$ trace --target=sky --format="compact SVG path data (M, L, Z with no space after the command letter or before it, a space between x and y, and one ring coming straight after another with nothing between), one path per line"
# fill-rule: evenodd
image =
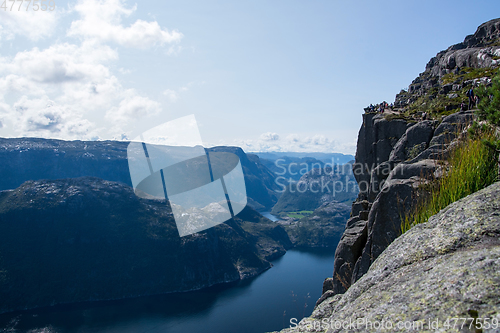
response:
M0 0L0 93L0 137L39 137L69 140L129 140L160 124L194 114L204 146L225 145L241 146L246 152L265 151L336 152L354 154L364 106L383 101L393 102L396 94L423 71L427 62L440 51L474 33L480 24L500 16L500 1L411 1L263 0L241 1L215 0L151 1L105 0L43 1L45 12L40 9L41 2Z

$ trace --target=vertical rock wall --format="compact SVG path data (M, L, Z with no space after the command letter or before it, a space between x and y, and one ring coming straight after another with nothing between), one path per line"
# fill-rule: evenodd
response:
M363 122L359 134L356 156L356 162L353 170L361 191L352 206L351 217L347 222L345 231L337 248L335 255L333 278L325 282L324 291L331 295L344 293L351 285L362 277L376 258L401 234L401 217L411 209L419 184L438 168L437 161L446 155L452 142L463 127L473 119L472 112L459 112L446 117L439 125L437 121L408 121L401 119L387 120L383 114L363 114Z

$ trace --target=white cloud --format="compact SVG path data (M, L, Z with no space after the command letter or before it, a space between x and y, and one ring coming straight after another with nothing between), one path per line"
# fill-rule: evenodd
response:
M99 45L89 42L85 42L80 46L66 43L53 45L46 49L40 50L36 47L31 50L17 53L11 62L0 66L0 73L8 71L14 73L27 80L39 83L52 84L90 80L110 76L110 70L102 63L119 58L117 53L107 46Z
M60 105L51 100L46 96L36 99L31 99L26 96L22 96L13 106L11 112L8 113L8 117L21 135L57 138L66 139L91 139L97 136L92 130L93 126L91 122L83 118L81 114L67 105Z
M241 147L248 152L330 152L338 152L348 154L354 154L356 147L356 143L333 140L324 135L319 134L312 136L306 136L293 133L287 135L282 139L275 133L270 132L262 134L257 140L236 140L228 145L236 145Z
M120 73L124 75L128 75L128 74L132 73L132 71L128 69L122 68L120 68L118 69Z
M73 21L68 32L68 36L80 36L89 39L95 39L102 42L113 42L123 46L135 48L148 48L155 45L161 45L179 42L183 37L182 33L175 30L170 31L161 28L157 21L150 22L139 19L128 27L124 27L121 23L123 17L128 17L136 10L136 6L127 9L121 0L80 0L73 9L80 14L81 20ZM181 50L173 48L169 53L174 53Z
M164 95L168 98L170 102L175 102L180 98L182 94L190 90L192 86L197 85L203 85L206 83L203 81L201 82L195 81L191 82L190 82L186 85L177 89L178 90L171 89L167 89L163 91L163 95Z
M10 56L0 57L0 115L3 131L8 126L11 135L35 136L66 139L87 139L117 135L122 137L123 129L141 118L156 115L161 111L161 104L132 89L125 88L114 74L112 68L123 75L132 72L115 64L119 59L118 49L111 48L107 43L111 42L124 46L140 48L169 44L170 49L164 53L173 54L180 52L181 47L175 44L182 39L182 33L167 30L154 21L137 20L129 25L123 25L122 20L132 15L137 7L127 7L124 0L79 0L71 10L81 16L72 22L66 36L81 37L81 41L76 43L58 40L48 47L44 48L35 47ZM0 41L14 38L18 35L23 35L34 41L51 35L54 31L59 18L65 11L58 8L59 14L52 12L36 12L30 11L11 14L0 9ZM190 88L191 83L184 87L164 93L173 101Z
M88 139L97 137L98 130L95 123L88 120L89 116L100 112L103 124L99 123L104 131L107 124L104 120L109 121L108 128L119 125L124 126L139 118L156 114L160 111L159 103L142 96L133 89L127 89L122 86L117 77L113 75L107 63L118 59L118 53L106 45L86 40L81 45L67 44L56 44L42 50L36 48L18 53L13 57L0 57L0 113L7 114L6 119L11 120L18 135L65 138L67 139L84 138Z
M80 46L72 44L56 44L42 50L35 48L31 50L17 53L13 58L0 58L0 94L5 93L25 95L31 98L45 96L50 96L59 105L65 105L83 112L103 108L110 108L116 101L124 98L124 89L106 65L109 61L118 59L117 52L106 46L89 42L83 42Z
M328 145L330 142L328 138L323 135L314 135L310 140L311 143L315 145Z
M126 123L130 120L158 114L161 110L161 107L159 103L148 98L139 96L131 89L124 93L127 97L121 101L118 107L114 107L106 113L106 118L114 122Z
M180 54L183 49L183 47L178 45L172 45L168 50L166 53L168 56L176 56Z
M25 77L20 75L15 72L11 72L4 77L0 79L0 90L7 94L8 93L27 93L38 96L42 96L45 92L39 85ZM0 63L1 61L4 59L0 59Z
M60 15L63 11L58 9L53 11L48 10L44 11L40 10L36 11L30 6L27 11L25 6L32 5L31 3L23 2L21 5L23 10L18 10L19 6L19 2L15 2L12 11L0 9L0 40L4 39L9 40L14 39L16 35L20 35L26 37L32 41L36 41L52 35L55 30ZM11 2L7 1L8 10L10 8Z
M167 97L171 102L175 102L177 101L179 97L179 93L177 91L170 89L166 89L163 93L163 95L167 96Z
M298 142L300 139L299 135L297 134L289 134L285 139L290 142Z
M260 139L266 141L275 141L279 140L280 137L279 136L277 133L268 132L266 133L261 134Z

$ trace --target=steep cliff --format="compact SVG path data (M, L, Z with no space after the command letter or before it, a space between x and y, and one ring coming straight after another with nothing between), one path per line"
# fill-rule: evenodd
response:
M384 114L366 113L359 132L355 164L352 168L361 191L352 206L351 216L336 250L333 277L324 280L322 297L318 300L313 315L281 332L392 332L396 331L425 332L496 332L500 327L500 300L499 250L500 221L499 217L500 187L499 182L451 204L422 224L417 225L401 236L401 220L425 193L429 179L439 179L443 176L448 157L475 117L474 111L460 111L456 103L466 98L465 91L480 85L488 85L500 64L500 18L481 25L474 35L440 53L428 63L425 70L410 86L408 91L403 91L396 96L395 107ZM467 324L457 325L453 318L467 318ZM490 323L489 327L481 326L485 319Z
M455 45L440 53L430 61L425 70L411 85L408 92L401 93L396 96L396 105L400 106L387 114L368 113L363 115L363 123L359 132L355 164L353 170L361 192L352 207L351 217L347 222L345 232L336 250L333 277L325 282L325 290L332 290L334 294L343 293L366 273L371 265L380 255L401 233L401 217L409 211L421 191L419 186L431 175L436 177L440 175L440 161L445 160L458 134L472 122L474 115L472 111L461 111L449 113L459 106L453 104L455 99L463 99L465 95L464 91L480 83L487 84L490 79L487 75L491 75L500 63L497 59L500 54L500 18L481 25L474 35L468 36L463 43ZM446 94L453 90L458 97ZM475 80L469 80L473 75L481 77ZM426 117L421 117L423 111L429 112ZM462 72L462 68L467 68L466 72Z
M170 208L165 200L149 200L138 198L129 186L96 178L85 177L73 179L30 181L14 190L0 191L0 313L17 310L64 303L121 298L198 289L216 284L229 282L253 276L271 267L269 260L281 255L292 246L285 231L247 206L235 219L202 232L180 238Z
M400 119L388 120L382 115L367 114L363 115L364 122L359 134L357 157L354 172L360 188L360 193L352 208L351 217L346 224L346 229L336 251L332 287L333 293L343 293L353 283L366 273L371 264L384 250L389 244L401 234L401 216L408 212L414 201L414 197L419 185L426 176L437 171L439 165L437 161L446 156L451 142L460 128L470 122L473 116L471 112L461 112L445 117L440 124L434 121L414 122Z
M373 263L366 274L344 293L320 300L312 315L282 332L415 332L499 332L500 325L500 181L486 188L450 205L425 223L416 226L393 242Z
M86 176L98 177L107 180L120 182L131 186L127 157L127 150L128 142L110 141L68 141L34 138L0 138L0 175L0 190L15 189L23 183L30 180L74 178ZM274 180L274 174L261 164L257 155L245 154L241 148L235 147L215 147L208 150L233 152L240 157L246 184L249 205L258 210L270 210L277 201L279 195L276 191L278 187Z
M494 19L479 26L476 32L472 35L467 36L463 42L449 47L448 49L440 52L428 62L425 69L409 86L408 91L403 91L396 96L395 105L399 107L405 107L415 103L419 110L424 112L429 103L438 96L447 96L448 101L442 106L449 110L458 108L461 100L458 95L466 88L471 86L471 83L480 82L488 82L489 70L500 65L500 19ZM432 98L425 99L426 95Z

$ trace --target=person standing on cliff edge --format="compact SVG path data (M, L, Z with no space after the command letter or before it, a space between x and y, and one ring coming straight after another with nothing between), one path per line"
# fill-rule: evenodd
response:
M467 91L467 96L469 99L468 110L471 110L474 104L474 96L475 98L473 88L472 88Z

